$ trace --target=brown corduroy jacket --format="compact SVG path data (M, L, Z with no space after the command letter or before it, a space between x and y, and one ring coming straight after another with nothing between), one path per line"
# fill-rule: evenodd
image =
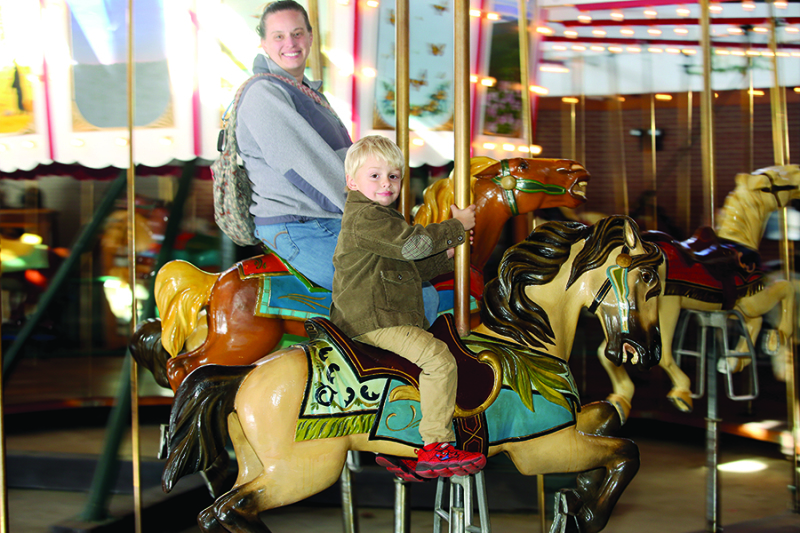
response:
M461 223L454 219L426 226L408 224L400 213L392 207L385 207L372 201L357 191L350 191L345 205L341 231L333 258L335 270L330 318L347 336L353 337L382 328L405 325L411 325L427 329L429 325L425 319L421 283L454 269L454 261L447 258L446 250L464 242L466 231Z

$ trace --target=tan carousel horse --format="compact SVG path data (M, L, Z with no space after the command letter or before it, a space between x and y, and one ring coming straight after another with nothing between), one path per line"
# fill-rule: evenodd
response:
M505 452L523 475L580 471L576 488L558 492L554 529L592 533L603 530L618 499L639 468L638 448L632 441L580 432L581 418L591 418L592 406L581 407L567 361L582 308L587 307L601 319L607 341L607 355L616 365L628 360L646 369L658 363L659 355L657 302L661 289L657 269L663 258L656 247L641 240L635 223L627 217L610 217L593 226L554 222L536 229L527 240L508 249L501 263L498 278L487 284L481 311L482 327L461 341L451 325L441 337L461 350L456 416L481 417L488 432L482 445L490 457ZM224 444L230 435L240 467L235 485L197 517L202 532L268 532L258 513L297 502L329 487L339 479L349 449L412 458L420 440L414 422L418 414L415 375L397 364L398 357L383 351L377 361L361 353L363 346L346 339L324 318L309 320L310 342L280 350L246 366L203 365L187 377L179 387L172 408L169 433L169 455L161 481L168 492L181 477L199 471L207 472L228 455ZM449 320L441 316L433 329Z
M207 273L184 261L171 261L158 272L155 288L157 304L161 320L142 322L131 343L141 347L133 355L139 363L152 371L159 383L175 390L186 375L199 366L211 363L231 365L249 364L275 348L284 334L306 336L302 317L270 313L254 314L262 289L263 275L243 275L245 261L219 274ZM472 159L472 197L477 209L471 260L478 290L483 288L482 273L486 261L498 242L504 223L513 215L528 213L540 208L559 206L576 207L585 201L585 190L589 175L583 166L571 160L555 159L514 159L498 161L484 157ZM417 219L427 222L441 218L440 211L452 205L452 178L438 181L425 195L427 204L417 212ZM327 307L317 306L316 315L328 315ZM151 349L144 349L139 337L148 339ZM313 304L314 294L305 299ZM259 259L248 260L248 265ZM158 346L159 337L163 348Z
M663 345L660 365L671 379L673 387L668 394L670 401L681 411L690 412L693 408L690 379L675 362L672 352L673 337L681 309L708 311L734 308L742 313L751 340L755 342L761 328L762 316L779 304L778 338L770 339L777 354L773 359L773 368L778 378L788 358L792 356L792 317L795 296L791 283L785 280L766 283L758 250L769 215L800 197L800 170L796 164L780 167L769 167L750 174L743 173L736 176L736 185L724 202L716 233L709 228L702 228L686 241L677 242L660 232L643 232L643 238L656 244L664 251L666 261L660 273L665 292L659 300L659 319ZM625 369L608 364L601 355L601 362L611 378L614 392L607 399L615 404L623 421L628 417L634 392L634 386ZM602 344L597 353L602 354ZM735 372L742 368L730 368Z

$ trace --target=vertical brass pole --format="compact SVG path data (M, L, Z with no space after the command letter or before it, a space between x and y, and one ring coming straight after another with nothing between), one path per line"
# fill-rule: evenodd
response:
M134 138L133 134L135 115L134 25L133 8L134 0L128 0L128 22L127 93L129 165L127 171L128 246L128 262L132 309L131 318L131 333L135 332L137 317L137 300L135 292L136 282L135 233L135 195ZM134 505L134 525L135 533L142 533L141 517L142 518L140 471L139 407L138 402L138 371L136 362L130 357L131 371L130 375L131 389L132 458L132 474Z
M454 95L455 99L454 128L455 153L454 158L454 203L460 208L466 208L470 201L470 192L469 188L470 178L469 144L470 140L470 110L469 73L470 57L469 0L456 0L454 10ZM455 252L455 299L454 306L456 326L461 336L467 336L470 330L469 315L469 263L470 247L468 240L464 244L457 246Z
M3 365L0 363L0 490L3 494L0 494L0 533L8 533L9 529L8 495L7 490L6 450L4 419L4 406L2 370ZM0 331L2 322L2 300L0 297ZM2 361L2 348L0 345L0 361ZM0 263L0 277L2 274L2 263ZM0 253L3 247L0 243Z
M518 29L520 60L520 69L522 116L522 137L529 150L533 143L533 128L531 110L531 96L529 88L531 84L530 67L530 61L529 26L527 10L527 0L518 0ZM528 236L533 228L534 212L519 216L515 222L515 231L521 231L523 235L517 235L515 241L523 239Z
M413 204L410 193L410 179L409 174L410 170L409 117L410 104L409 87L409 48L410 42L409 31L409 0L396 0L395 28L396 34L395 56L396 60L396 92L395 96L396 110L396 141L404 156L404 163L402 188L400 198L400 211L409 223L411 219L411 208Z
M713 122L713 91L711 83L711 53L709 0L700 0L701 16L701 44L703 59L703 91L701 97L701 139L702 169L705 204L704 209L706 224L715 227L715 168Z
M790 494L791 498L790 507L793 512L800 512L800 466L797 447L800 442L800 404L797 387L797 362L794 342L797 338L797 326L796 317L792 317L793 332L792 339L787 341L791 350L791 356L786 362L786 384L787 416L792 445L791 477ZM770 92L774 158L775 165L785 165L789 163L788 152L788 133L784 90L780 85L777 50L776 27L773 1L769 1L770 15L769 19L770 29L769 47L772 53L772 71L773 85ZM794 256L793 245L788 236L788 207L780 209L781 245L781 257L783 265L783 272L785 279L792 281L794 270Z
M648 229L658 230L657 201L657 166L656 143L656 129L655 106L655 94L651 91L650 98L650 128L651 168L651 182L650 187L653 192L652 199L652 203L650 207L652 210L652 228Z
M323 76L322 59L321 47L322 37L320 27L319 7L318 0L308 0L308 14L312 27L313 37L311 53L311 61L312 77L316 80L322 80Z
M526 0L519 0L518 33L519 37L520 59L520 67L522 106L522 136L529 148L533 144L532 131L530 84L529 57L530 55L528 34L529 30Z

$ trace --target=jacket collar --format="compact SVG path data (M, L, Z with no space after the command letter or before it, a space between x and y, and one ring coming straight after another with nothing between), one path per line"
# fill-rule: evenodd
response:
M293 76L280 67L277 63L263 53L259 53L255 58L253 66L253 74L268 73L275 74L290 78L293 78ZM322 84L322 80L312 81L304 75L303 78L303 83L318 92Z

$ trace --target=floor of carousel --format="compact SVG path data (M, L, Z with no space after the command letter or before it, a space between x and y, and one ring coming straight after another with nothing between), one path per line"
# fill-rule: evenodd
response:
M90 501L87 489L94 469L92 462L102 449L105 432L97 414L62 414L60 422L32 423L23 430L12 420L7 431L10 533L56 533L76 531L133 531L133 527L123 520L93 530L77 518ZM635 418L626 425L623 434L638 443L641 456L641 469L618 503L605 531L620 533L648 531L684 533L705 531L706 496L705 435L702 429ZM779 533L800 531L800 515L788 512L791 465L776 444L721 434L719 462L724 465L739 461L752 461L757 470L748 473L720 471L720 522L726 532L741 533L760 532ZM540 531L535 479L520 476L504 456L492 458L485 469L492 530L503 533ZM263 519L274 533L343 531L337 485L308 501L264 513ZM388 473L365 460L362 472L353 475L360 531L366 533L393 532L393 484ZM205 495L166 503L167 507L145 515L143 528L145 532L198 533L192 517L211 501ZM147 502L159 492L158 479L161 464L155 459L159 428L145 415L141 432L143 501ZM432 531L434 482L411 486L411 532ZM119 479L121 492L110 497L109 509L114 517L130 516L134 498L125 488L127 480ZM571 483L566 476L545 476L546 504L551 507L553 490ZM25 466L31 457L60 455L61 461L29 468ZM122 439L121 459L130 459L130 436ZM167 514L175 519L167 529L156 525ZM121 475L124 479L129 463L123 462ZM552 519L552 508L547 508L547 517ZM194 482L199 495L199 479Z

